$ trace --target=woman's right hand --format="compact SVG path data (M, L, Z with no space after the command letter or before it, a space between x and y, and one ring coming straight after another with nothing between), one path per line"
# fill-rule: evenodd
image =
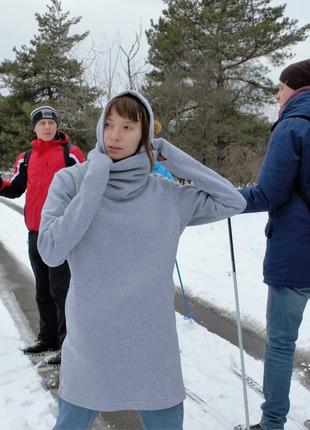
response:
M101 163L107 164L105 163L111 164L113 163L111 159L107 154L100 152L95 148L88 153L87 158L88 162L92 164L103 164Z

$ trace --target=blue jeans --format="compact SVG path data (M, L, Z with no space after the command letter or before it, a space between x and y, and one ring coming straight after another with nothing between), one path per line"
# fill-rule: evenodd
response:
M57 421L53 430L90 430L98 413L99 412L74 405L60 398L59 399L59 413ZM183 402L173 407L167 409L146 411L139 411L140 419L141 417L142 425L144 430L183 430Z
M183 430L183 402L173 407L166 409L157 410L149 411L139 411L140 418L142 423L143 430Z
M289 396L295 348L295 343L298 337L298 332L302 319L304 310L310 295L310 288L302 289L295 289L284 287L278 287L268 286L268 292L267 311L266 315L267 323L267 342L265 355L264 374L264 392L265 402L260 406L263 412L261 422L263 428L267 430L282 430L286 421L286 417L289 411L290 405Z

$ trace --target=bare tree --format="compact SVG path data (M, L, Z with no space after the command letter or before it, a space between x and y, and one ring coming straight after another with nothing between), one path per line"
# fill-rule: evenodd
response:
M138 63L139 57L139 52L141 47L142 31L142 27L140 23L139 30L135 35L135 39L129 50L127 52L120 44L120 50L124 56L126 61L125 66L123 66L123 70L125 74L127 82L128 89L138 90L140 86L139 76L140 77L145 74L145 61L140 67Z
M119 33L114 36L113 40L109 40L106 36L104 39L104 45L101 47L96 46L93 41L87 54L83 53L83 61L86 81L91 83L96 94L96 103L101 109L107 101L119 91L125 88L139 90L142 85L142 81L146 72L146 60L141 58L141 42L143 34L142 26L140 24L139 31L135 33L135 38L133 43L130 48L126 51L126 49L122 44Z
M106 101L110 99L119 88L120 82L119 66L120 48L119 35L117 34L112 41L105 40L105 45L103 48L99 48L93 43L90 49L90 53L88 56L87 81L91 82L97 92L97 104L102 108Z

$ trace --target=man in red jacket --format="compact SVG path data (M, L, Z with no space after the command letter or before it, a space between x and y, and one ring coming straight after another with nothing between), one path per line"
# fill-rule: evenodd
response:
M48 106L42 106L31 112L31 121L33 129L37 137L32 143L31 155L29 150L20 154L16 160L13 174L9 181L2 180L0 176L0 195L9 198L15 198L21 196L27 189L25 203L25 220L28 231L28 241L29 257L35 278L36 288L36 300L39 313L40 327L37 341L23 350L25 354L35 355L59 350L66 334L66 328L64 308L66 296L69 287L70 273L67 261L57 267L49 267L42 260L37 249L37 240L40 223L42 208L46 199L49 187L56 172L64 167L83 162L85 159L80 149L76 146L71 146L67 135L58 128L59 115L56 110ZM48 364L58 366L61 359L60 351L56 353L50 357Z

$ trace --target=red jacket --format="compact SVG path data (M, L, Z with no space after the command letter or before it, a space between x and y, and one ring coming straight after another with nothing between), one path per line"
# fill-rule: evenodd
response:
M66 164L63 145L69 145L69 137L62 132L58 131L53 141L46 142L38 139L32 141L32 150L27 169L24 162L25 152L21 153L16 159L13 174L9 181L3 180L0 184L0 195L9 198L15 198L21 196L26 190L25 209L25 220L27 227L30 231L39 231L41 217L41 213L48 191L50 185L56 172L68 165L72 165L85 161L85 158L78 146L70 146L68 153L68 157L69 163Z

